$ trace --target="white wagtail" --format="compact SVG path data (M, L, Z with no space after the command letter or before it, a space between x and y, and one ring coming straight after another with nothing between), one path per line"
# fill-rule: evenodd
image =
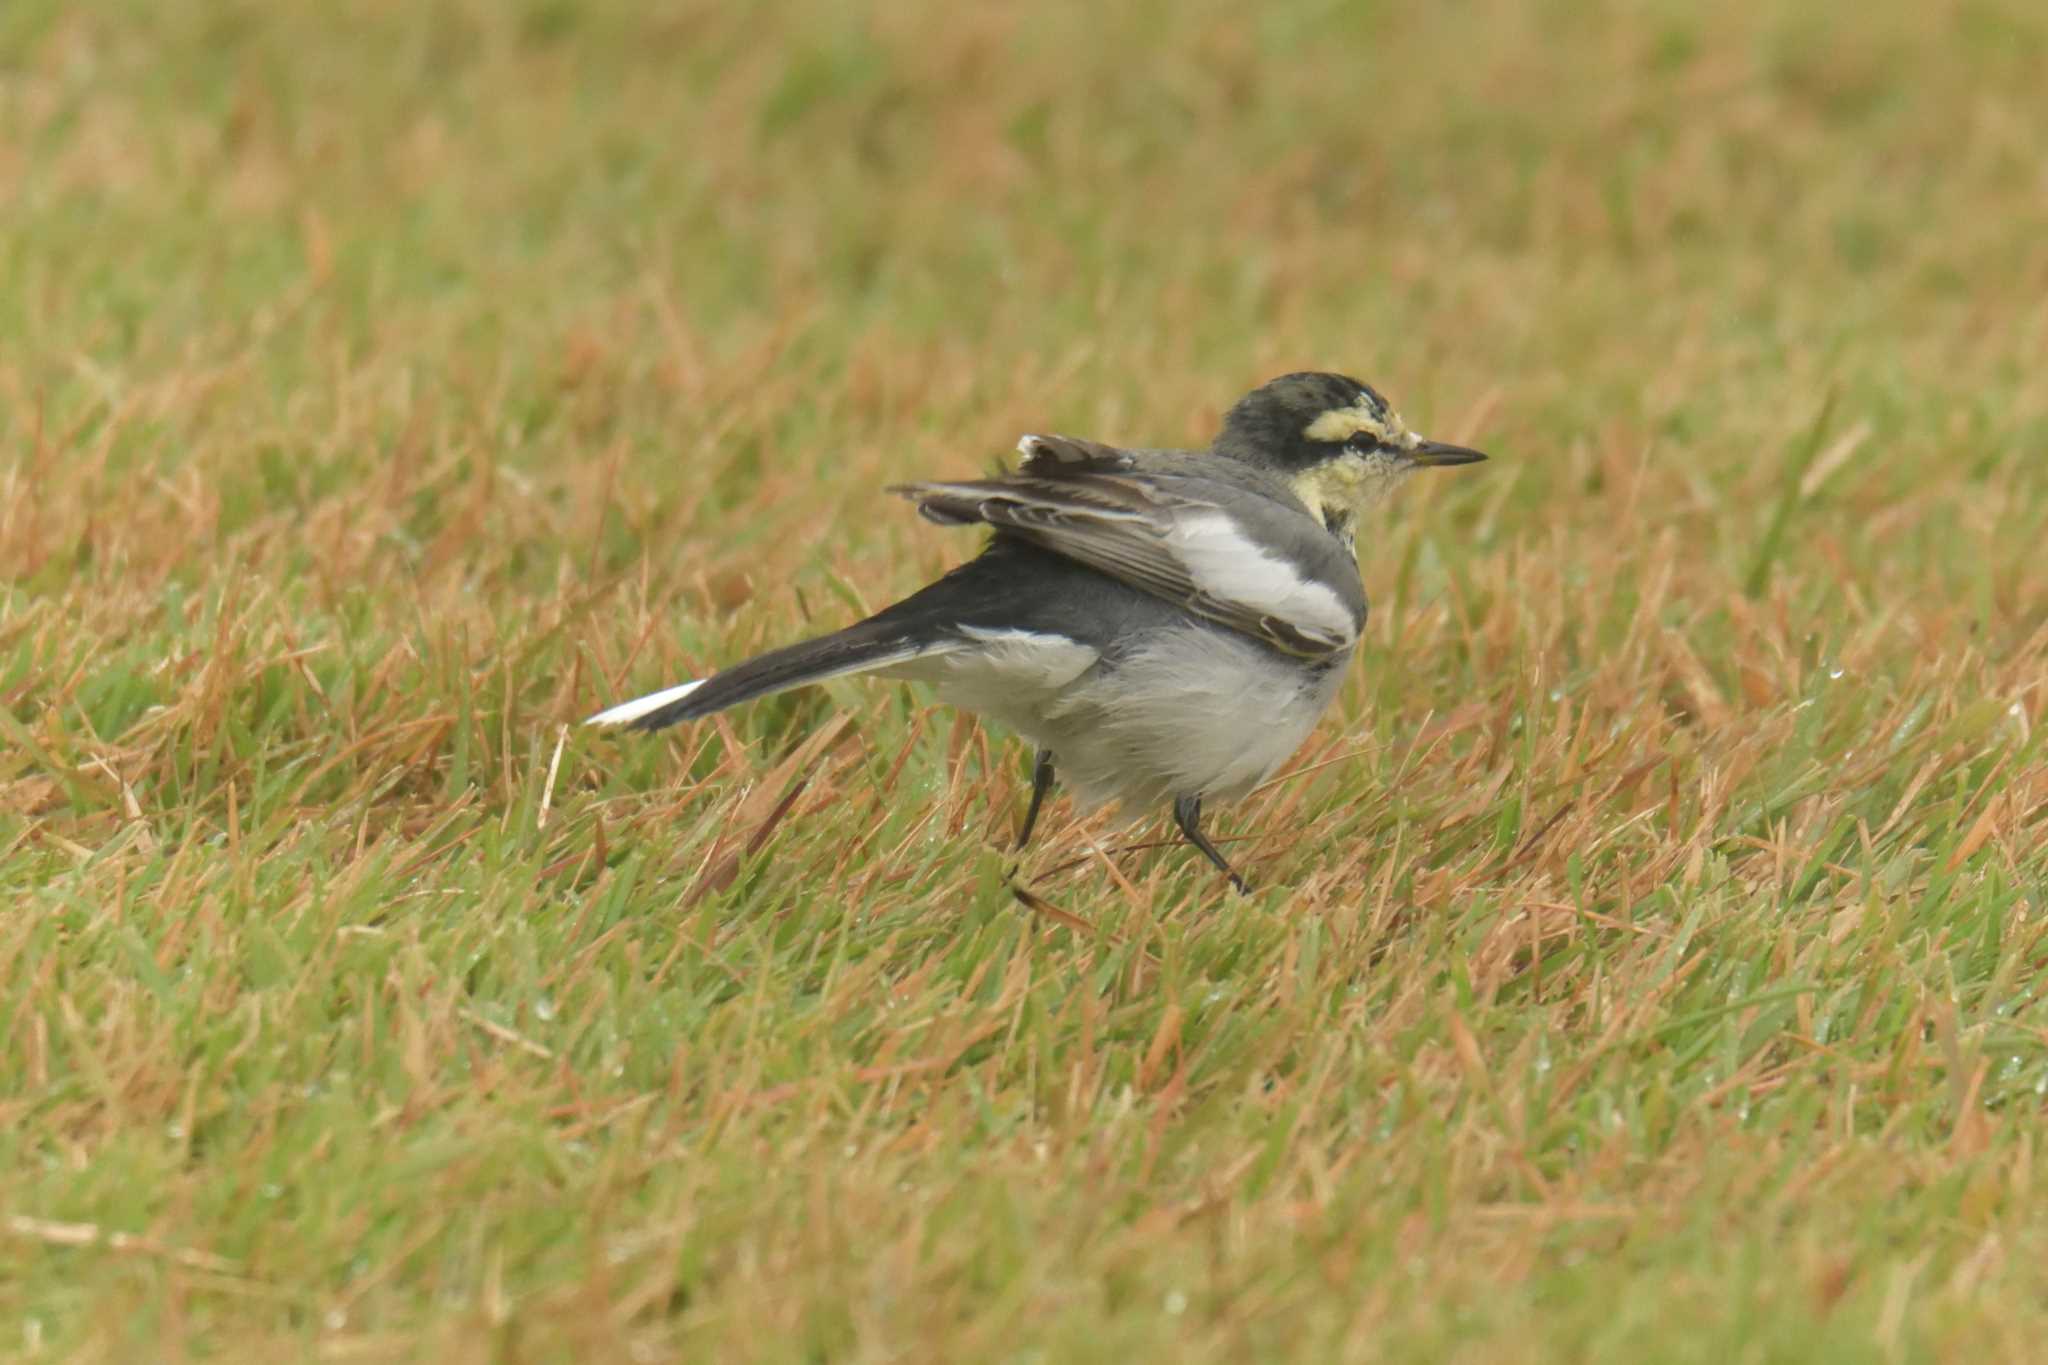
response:
M1263 781L1299 747L1333 697L1368 616L1353 545L1358 517L1415 469L1483 461L1481 452L1419 438L1373 388L1342 375L1309 372L1277 377L1236 403L1208 451L1125 449L1066 436L1024 436L1018 472L980 481L916 483L893 488L939 525L987 524L993 532L982 553L911 596L854 625L607 709L586 723L651 731L799 686L858 672L931 683L945 702L994 719L1038 745L1033 787L1017 847L1026 843L1057 769L1084 804L1170 802L1180 832L1243 891L1245 883L1200 828L1203 800L1239 798Z

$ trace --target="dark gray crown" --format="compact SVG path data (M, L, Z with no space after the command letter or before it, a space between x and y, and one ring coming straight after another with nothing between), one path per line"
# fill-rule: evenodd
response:
M1325 372L1298 372L1280 376L1252 391L1230 409L1214 446L1218 453L1288 468L1310 465L1331 457L1330 443L1311 439L1303 434L1324 412L1364 407L1384 420L1391 414L1386 400L1368 385L1346 376Z

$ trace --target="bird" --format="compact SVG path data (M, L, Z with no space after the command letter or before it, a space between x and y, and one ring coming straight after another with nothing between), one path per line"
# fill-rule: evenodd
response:
M1483 452L1418 436L1374 387L1337 373L1302 371L1273 378L1232 405L1207 450L1128 448L1062 435L1024 435L1017 469L988 478L890 486L939 526L989 528L982 550L915 593L841 630L765 652L716 673L609 707L585 724L650 732L823 680L861 673L932 684L941 701L994 721L1036 746L1031 792L1015 847L1026 846L1057 776L1085 810L1114 800L1132 813L1167 804L1181 835L1243 893L1250 885L1202 829L1205 803L1238 800L1264 781L1300 747L1332 701L1366 624L1368 605L1355 554L1361 519L1415 471L1485 461Z

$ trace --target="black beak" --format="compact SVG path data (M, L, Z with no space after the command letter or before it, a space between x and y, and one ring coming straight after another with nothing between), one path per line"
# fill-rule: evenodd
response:
M1412 450L1407 452L1409 460L1416 466L1427 467L1460 465L1484 461L1489 457L1480 451L1452 444L1423 440Z

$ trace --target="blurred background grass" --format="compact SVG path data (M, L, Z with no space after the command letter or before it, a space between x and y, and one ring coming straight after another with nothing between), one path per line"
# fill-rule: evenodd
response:
M62 1355L920 1358L1864 1359L2025 1358L2043 1327L2044 1233L2033 1169L2048 1063L2041 1011L2048 404L2048 19L2026 2L1439 5L264 4L12 1L0 27L0 883L8 1065L0 1082L0 1347ZM1088 861L1064 816L1025 871L1080 929L1013 904L994 847L1017 812L1021 756L898 689L834 684L660 743L552 746L561 721L886 601L968 550L884 502L882 481L983 469L1030 428L1136 442L1201 442L1244 388L1303 366L1374 380L1423 431L1495 451L1484 471L1419 488L1361 541L1376 625L1341 706L1287 782L1224 819L1270 890L1238 903L1178 853Z

